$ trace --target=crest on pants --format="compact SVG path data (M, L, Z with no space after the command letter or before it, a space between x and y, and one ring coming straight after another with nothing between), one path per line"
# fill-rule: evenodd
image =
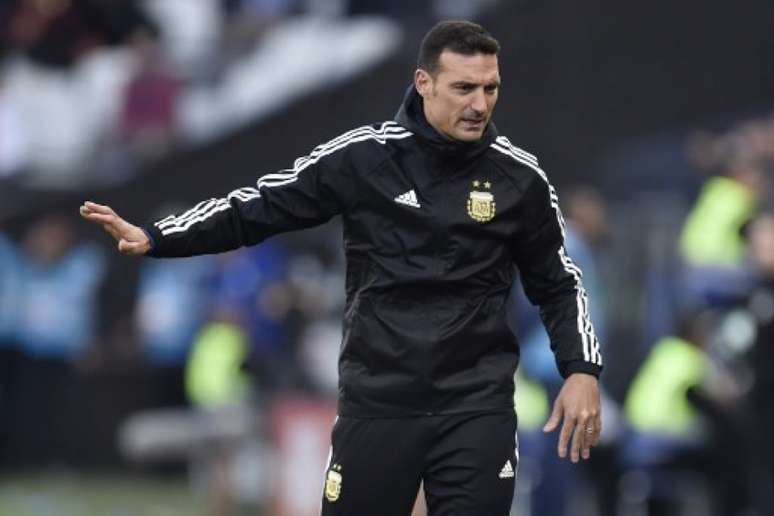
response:
M487 181L482 182L477 180L473 182L473 189L470 193L467 202L467 210L470 217L477 221L482 223L490 221L495 216L496 206L493 194L489 191L491 188L491 183Z
M340 495L341 491L342 480L343 478L340 472L341 470L341 466L335 463L327 473L325 485L325 497L329 502L333 502L337 501Z

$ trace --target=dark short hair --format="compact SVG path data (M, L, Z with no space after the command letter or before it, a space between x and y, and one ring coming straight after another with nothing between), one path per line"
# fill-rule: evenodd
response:
M439 22L424 36L420 48L417 66L433 75L438 71L440 55L446 50L465 55L474 55L478 54L495 55L499 53L500 47L499 43L480 25L469 21L451 20Z

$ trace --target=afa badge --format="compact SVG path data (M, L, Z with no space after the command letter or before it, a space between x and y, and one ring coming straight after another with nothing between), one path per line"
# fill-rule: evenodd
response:
M340 465L334 464L328 472L327 475L325 485L325 497L330 502L336 502L339 498L341 492L342 478Z
M473 189L470 193L467 202L467 210L470 217L478 222L484 223L492 220L495 215L496 209L496 204L493 196L491 192L486 190L491 190L491 183L488 181L482 182L477 180L473 182Z

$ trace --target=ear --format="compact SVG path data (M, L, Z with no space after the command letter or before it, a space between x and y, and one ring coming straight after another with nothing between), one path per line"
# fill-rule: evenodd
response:
M426 98L430 93L432 86L432 78L428 72L420 68L415 71L414 81L415 87L420 96Z

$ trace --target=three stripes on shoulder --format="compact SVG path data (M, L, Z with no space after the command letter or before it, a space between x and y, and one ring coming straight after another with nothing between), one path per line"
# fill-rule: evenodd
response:
M323 158L340 150L354 143L369 140L374 140L381 144L385 144L387 140L401 139L409 137L414 134L392 121L386 121L378 129L371 126L363 126L347 132L325 143L318 146L308 155L297 158L294 162L293 168L278 171L261 176L257 181L255 187L245 187L234 190L225 197L203 201L187 211L179 215L171 215L155 223L164 236L187 231L190 227L211 217L217 213L231 208L230 199L235 198L243 202L260 197L259 189L264 188L272 188L296 182L300 173Z

